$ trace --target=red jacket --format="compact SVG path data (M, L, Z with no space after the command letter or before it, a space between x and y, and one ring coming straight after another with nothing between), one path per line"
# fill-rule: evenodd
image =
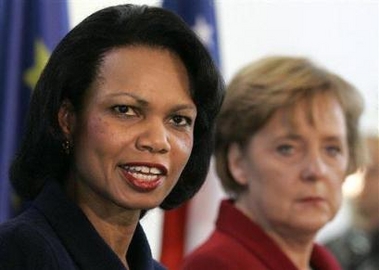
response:
M251 270L298 270L297 268L270 237L257 225L235 208L232 202L224 199L221 203L219 215L216 224L216 228L208 240L188 256L185 259L182 270L244 270L246 269ZM341 268L335 258L322 246L315 244L313 250L311 257L311 266L313 270L340 270Z

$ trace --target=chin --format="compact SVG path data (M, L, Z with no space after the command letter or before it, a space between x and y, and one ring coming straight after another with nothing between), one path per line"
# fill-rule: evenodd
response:
M298 223L295 226L298 232L302 231L307 233L316 235L329 221L317 219L313 219L313 220L308 219Z
M150 210L156 208L161 204L163 200L161 199L152 199L150 198L146 200L140 200L140 201L135 203L133 208L137 209L146 210Z

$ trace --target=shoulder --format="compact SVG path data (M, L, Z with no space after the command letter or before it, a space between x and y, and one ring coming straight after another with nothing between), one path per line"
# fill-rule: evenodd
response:
M230 270L249 269L263 269L260 262L251 251L233 239L221 233L213 233L209 239L203 244L197 248L186 257L183 263L183 270L191 270L226 269Z
M40 215L34 210L28 210L24 213L0 225L0 242L1 246L5 244L13 245L18 244L27 244L27 243L40 240L44 238L41 231L41 226L46 223Z
M167 268L166 268L161 264L158 262L154 260L153 265L153 269L156 270L167 270Z
M194 270L223 269L237 269L233 258L229 258L224 256L220 256L219 254L211 252L194 252L184 259L182 270Z
M52 242L48 240L51 237L43 227L48 226L41 216L40 218L37 214L28 212L20 216L8 221L0 226L0 269L43 269L46 264L52 266L57 264L53 251Z
M341 266L337 260L327 248L319 244L315 244L313 250L311 257L311 264L315 269L332 270L341 270Z
M214 232L209 239L200 246L190 253L185 259L183 265L183 270L223 269L232 269L233 264L232 262L234 259L230 256L226 256L227 250L229 251L230 241L221 234L216 232Z

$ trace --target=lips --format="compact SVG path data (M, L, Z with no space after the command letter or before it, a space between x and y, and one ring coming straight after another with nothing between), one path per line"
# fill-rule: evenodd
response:
M148 164L140 165L142 164L135 165L129 164L121 166L123 175L128 183L135 189L139 191L146 192L151 191L157 188L163 182L163 177L167 174L167 170L164 166L158 165L146 165Z
M305 197L299 200L301 202L307 202L312 203L323 202L326 200L322 197L318 196L308 196L310 197Z

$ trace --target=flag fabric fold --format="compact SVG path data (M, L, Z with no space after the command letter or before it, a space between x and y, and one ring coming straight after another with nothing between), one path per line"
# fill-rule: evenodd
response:
M219 48L218 41L215 5L213 0L163 0L162 7L172 11L181 16L186 23L190 26L199 37L207 48L216 64L220 67Z
M192 29L198 36L208 50L217 66L220 67L218 41L216 19L215 6L213 0L163 0L162 7L174 12L183 18L183 19ZM191 201L176 209L164 212L161 252L160 261L171 270L178 270L185 254L186 250L186 236L188 233L187 225L192 201Z
M12 205L12 191L8 176L9 167L19 144L23 131L26 113L31 93L42 70L52 50L68 30L68 24L67 1L37 0L0 0L0 223L11 217L14 213L14 205Z

